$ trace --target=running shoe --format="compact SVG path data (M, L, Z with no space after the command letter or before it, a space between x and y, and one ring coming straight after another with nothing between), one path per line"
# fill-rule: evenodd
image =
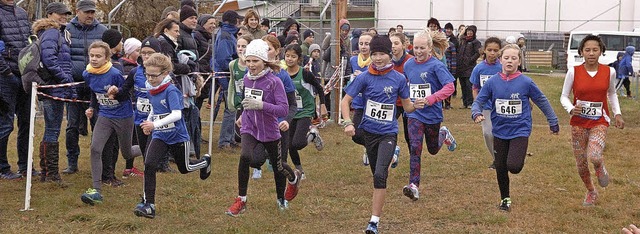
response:
M454 137L453 137L451 133L446 126L442 126L439 131L439 139L443 140L443 143L448 146L449 147L447 147L449 151L453 151L457 148L457 144Z
M253 171L252 179L260 179L262 176L262 170L257 168L254 168Z
M609 175L604 165L602 165L601 170L597 170L596 173L597 178L598 176L598 182L601 187L607 187L609 182Z
M130 169L126 169L123 171L123 175L122 178L125 179L129 178L130 177L143 177L144 175L144 173L136 168L134 167Z
M134 210L134 214L139 217L143 217L147 218L152 219L155 217L155 204L145 203L141 206L139 205L138 204Z
M103 202L103 198L99 192L95 189L91 188L89 188L86 192L81 195L81 198L82 202L93 206L94 205L97 203L101 203Z
M22 178L21 174L15 173L9 170L6 171L1 173L0 174L0 178L4 179L5 180L17 180Z
M495 162L496 161L492 162L491 166L490 164L488 168L491 169L495 170L496 169Z
M417 201L419 198L419 192L418 187L414 184L412 183L408 185L403 187L403 194L409 198L413 201Z
M227 211L225 213L230 216L235 217L242 213L246 210L246 202L243 202L241 198L240 197L236 197L234 202L231 207L229 207Z
M378 223L376 222L369 222L365 231L366 234L378 234Z
M301 179L302 173L300 170L296 169L294 170L295 178L295 179L293 183L288 181L285 193L285 198L288 202L292 200L297 196Z
M400 152L400 147L396 145L394 152L392 161L391 168L396 168L398 164Z
M114 177L110 178L101 180L103 184L106 185L114 187L121 187L125 185L126 184L122 181Z
M597 191L593 190L595 191L591 191L587 192L587 193L583 202L583 206L593 206L595 203L597 199L598 195Z
M202 158L203 160L207 162L207 166L200 169L200 178L203 180L205 180L210 176L211 172L212 165L211 164L211 157L209 154L205 154Z
M277 199L277 205L279 210L282 211L283 211L289 208L288 201L284 199L280 198L281 199Z
M313 127L310 131L311 132L313 132L315 136L313 140L315 147L318 151L322 151L322 150L324 147L324 143L317 128Z
M364 153L362 157L363 163L364 166L368 166L369 165L369 161L368 156L366 152L366 147L364 150Z
M508 196L507 198L502 199L499 206L499 209L505 211L509 212L510 210L511 204L511 200Z

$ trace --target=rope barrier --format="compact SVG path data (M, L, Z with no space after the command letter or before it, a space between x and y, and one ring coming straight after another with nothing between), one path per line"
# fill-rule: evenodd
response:
M57 101L71 102L82 103L90 103L90 101L81 100L73 99L69 99L52 96L41 92L37 92L37 94L45 97L50 98Z
M39 85L35 87L39 88L43 88L44 89L48 88L52 88L69 87L74 86L76 85L86 83L83 81L79 82L75 82L62 84L50 85Z

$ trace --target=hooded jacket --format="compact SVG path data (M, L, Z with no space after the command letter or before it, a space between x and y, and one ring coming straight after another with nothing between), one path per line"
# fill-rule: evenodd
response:
M193 30L193 36L197 44L198 53L200 57L198 58L199 70L201 72L211 72L210 61L212 57L212 48L213 50L212 41L212 34L206 31L203 25L209 20L207 19L214 18L209 15L199 17L198 24L195 30Z
M632 76L634 72L634 70L632 66L632 63L633 55L635 51L635 47L631 46L627 46L625 49L625 53L618 67L619 71L620 70L618 74L619 74L618 78L622 78Z
M28 45L27 38L31 33L30 26L30 22L28 19L27 12L22 8L11 5L6 5L0 2L0 41L4 41L5 45L5 49L0 57L0 75L6 76L12 73L16 75L20 75L17 63L19 52Z
M277 37L277 38L283 47L285 45L285 41L288 35L289 28L293 25L297 25L298 31L300 31L300 25L295 19L291 18L287 18L287 19L284 24L284 28L282 34ZM297 41L301 41L300 39Z
M234 59L238 58L236 47L237 40L235 36L238 32L238 28L234 25L223 23L218 32L215 39L214 48L214 71L219 72L229 72L229 63ZM218 80L221 86L222 90L226 90L228 86L229 78L219 79Z
M70 83L74 81L72 75L72 66L69 42L65 36L64 26L50 19L42 19L35 22L34 21L33 30L40 40L41 58L42 63L52 77L51 84L57 84ZM67 98L75 98L70 88L52 88L41 90L42 92L53 96Z
M466 35L460 43L457 53L457 70L456 72L458 77L470 77L473 69L475 66L477 61L480 56L481 43L477 40L476 35L477 28L473 24L472 26L467 27L465 33L469 31L473 31L473 36L470 38L466 38Z
M70 43L72 66L72 75L75 81L85 81L82 75L89 61L87 48L95 41L101 40L103 33L108 29L94 18L93 22L89 25L83 25L78 21L78 17L74 17L66 26L66 30L71 34L71 45Z
M361 37L362 31L362 30L358 28L352 31L352 38L350 42L351 46L351 51L359 51L359 46L358 44L359 40L360 35Z

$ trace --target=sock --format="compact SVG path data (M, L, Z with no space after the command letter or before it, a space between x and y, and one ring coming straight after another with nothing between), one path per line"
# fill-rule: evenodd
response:
M291 184L295 184L297 182L298 178L297 176L296 176L293 181L287 181Z
M246 196L237 196L240 197L242 202L246 202L247 198Z
M379 216L372 215L370 221L371 222L378 223L380 218Z

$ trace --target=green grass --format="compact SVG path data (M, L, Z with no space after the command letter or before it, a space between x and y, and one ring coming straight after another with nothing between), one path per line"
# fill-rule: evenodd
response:
M637 169L638 144L640 140L640 121L637 101L623 98L621 104L626 123L625 130L610 128L604 158L613 180L606 189L599 188L600 196L597 206L589 208L582 207L585 189L578 176L570 144L570 129L566 112L560 107L559 100L563 79L555 77L534 77L537 84L547 95L560 119L561 129L559 136L550 135L546 120L538 108L534 107L534 127L528 150L534 156L528 157L523 171L517 175L510 175L513 206L511 213L498 212L499 193L494 171L487 168L491 161L483 141L480 126L471 122L469 110L457 109L461 104L458 97L453 101L454 109L446 111L444 125L448 126L456 138L459 146L455 153L443 149L435 157L423 152L420 201L412 202L402 195L402 187L408 183L409 166L404 137L398 136L402 150L399 167L390 171L387 196L380 228L385 233L614 233L630 223L636 223L640 217L638 202L640 198L640 173ZM321 130L326 148L318 153L311 145L302 151L302 161L307 177L303 182L300 193L286 212L279 212L276 206L273 174L265 171L261 180L250 180L247 211L236 219L223 214L232 203L237 193L237 170L239 150L218 151L215 147L213 173L209 180L201 181L197 174L158 174L157 195L157 217L153 220L135 217L132 211L142 192L142 178L125 179L127 186L119 188L103 187L104 203L92 207L82 203L78 197L91 185L89 165L89 137L81 137L80 173L73 175L63 175L63 179L73 184L65 189L34 181L31 202L32 211L23 212L25 181L0 181L0 223L3 233L24 233L33 232L56 233L138 232L143 233L361 233L371 214L372 177L369 168L363 166L361 161L362 149L343 134L340 127L333 125ZM12 168L16 168L15 133L11 139L9 157ZM39 118L36 133L36 146L42 137L43 125ZM119 176L124 166L124 160L120 157L116 171ZM66 158L61 147L61 169L66 168ZM136 160L136 166L142 168L142 160ZM37 155L33 165L39 165Z

